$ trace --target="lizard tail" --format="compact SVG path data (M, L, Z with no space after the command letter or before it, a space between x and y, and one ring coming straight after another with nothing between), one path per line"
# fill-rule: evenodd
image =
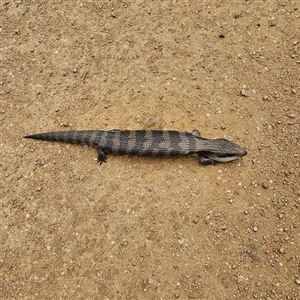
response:
M82 144L93 145L92 141L93 142L95 138L95 133L96 135L97 131L63 131L59 132L53 132L41 133L32 135L24 136L24 138L36 139L39 140L50 141L65 142L65 143Z

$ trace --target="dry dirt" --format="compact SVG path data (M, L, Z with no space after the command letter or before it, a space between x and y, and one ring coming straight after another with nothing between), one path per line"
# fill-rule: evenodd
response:
M1 1L1 190L2 222L1 247L2 299L296 299L300 299L300 226L299 159L300 1L175 1L171 2L129 1ZM207 138L225 137L246 148L249 155L234 162L207 167L199 165L194 157L156 159L124 156L109 156L107 164L99 166L96 160L96 150L84 146L23 140L24 135L48 131L113 128L128 129L170 129L192 131L195 127Z

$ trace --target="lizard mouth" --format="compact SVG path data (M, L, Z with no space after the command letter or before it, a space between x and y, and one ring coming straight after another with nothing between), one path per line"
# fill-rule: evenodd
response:
M214 160L214 161L221 162L227 162L235 160L247 154L246 150L245 153L240 154L242 155L232 154L227 154L223 153L219 154L210 154L206 155L206 157Z

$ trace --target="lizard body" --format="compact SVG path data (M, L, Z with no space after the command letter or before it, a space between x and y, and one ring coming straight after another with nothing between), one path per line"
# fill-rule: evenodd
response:
M193 130L191 133L183 131L163 130L119 130L116 129L108 131L94 130L53 132L43 133L26 136L24 138L29 138L48 141L53 141L80 144L86 144L96 148L98 152L98 161L101 163L106 161L106 154L110 153L115 154L139 155L157 157L181 155L193 155L198 157L200 163L207 165L230 161L234 160L247 154L246 150L235 144L225 139L208 139L202 138L200 134L197 130Z

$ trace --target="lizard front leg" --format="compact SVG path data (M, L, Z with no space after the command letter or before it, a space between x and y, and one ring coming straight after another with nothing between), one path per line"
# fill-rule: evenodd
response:
M100 164L101 165L104 161L106 164L107 158L107 157L105 153L104 149L97 147L96 150L97 148L98 156L98 161Z

